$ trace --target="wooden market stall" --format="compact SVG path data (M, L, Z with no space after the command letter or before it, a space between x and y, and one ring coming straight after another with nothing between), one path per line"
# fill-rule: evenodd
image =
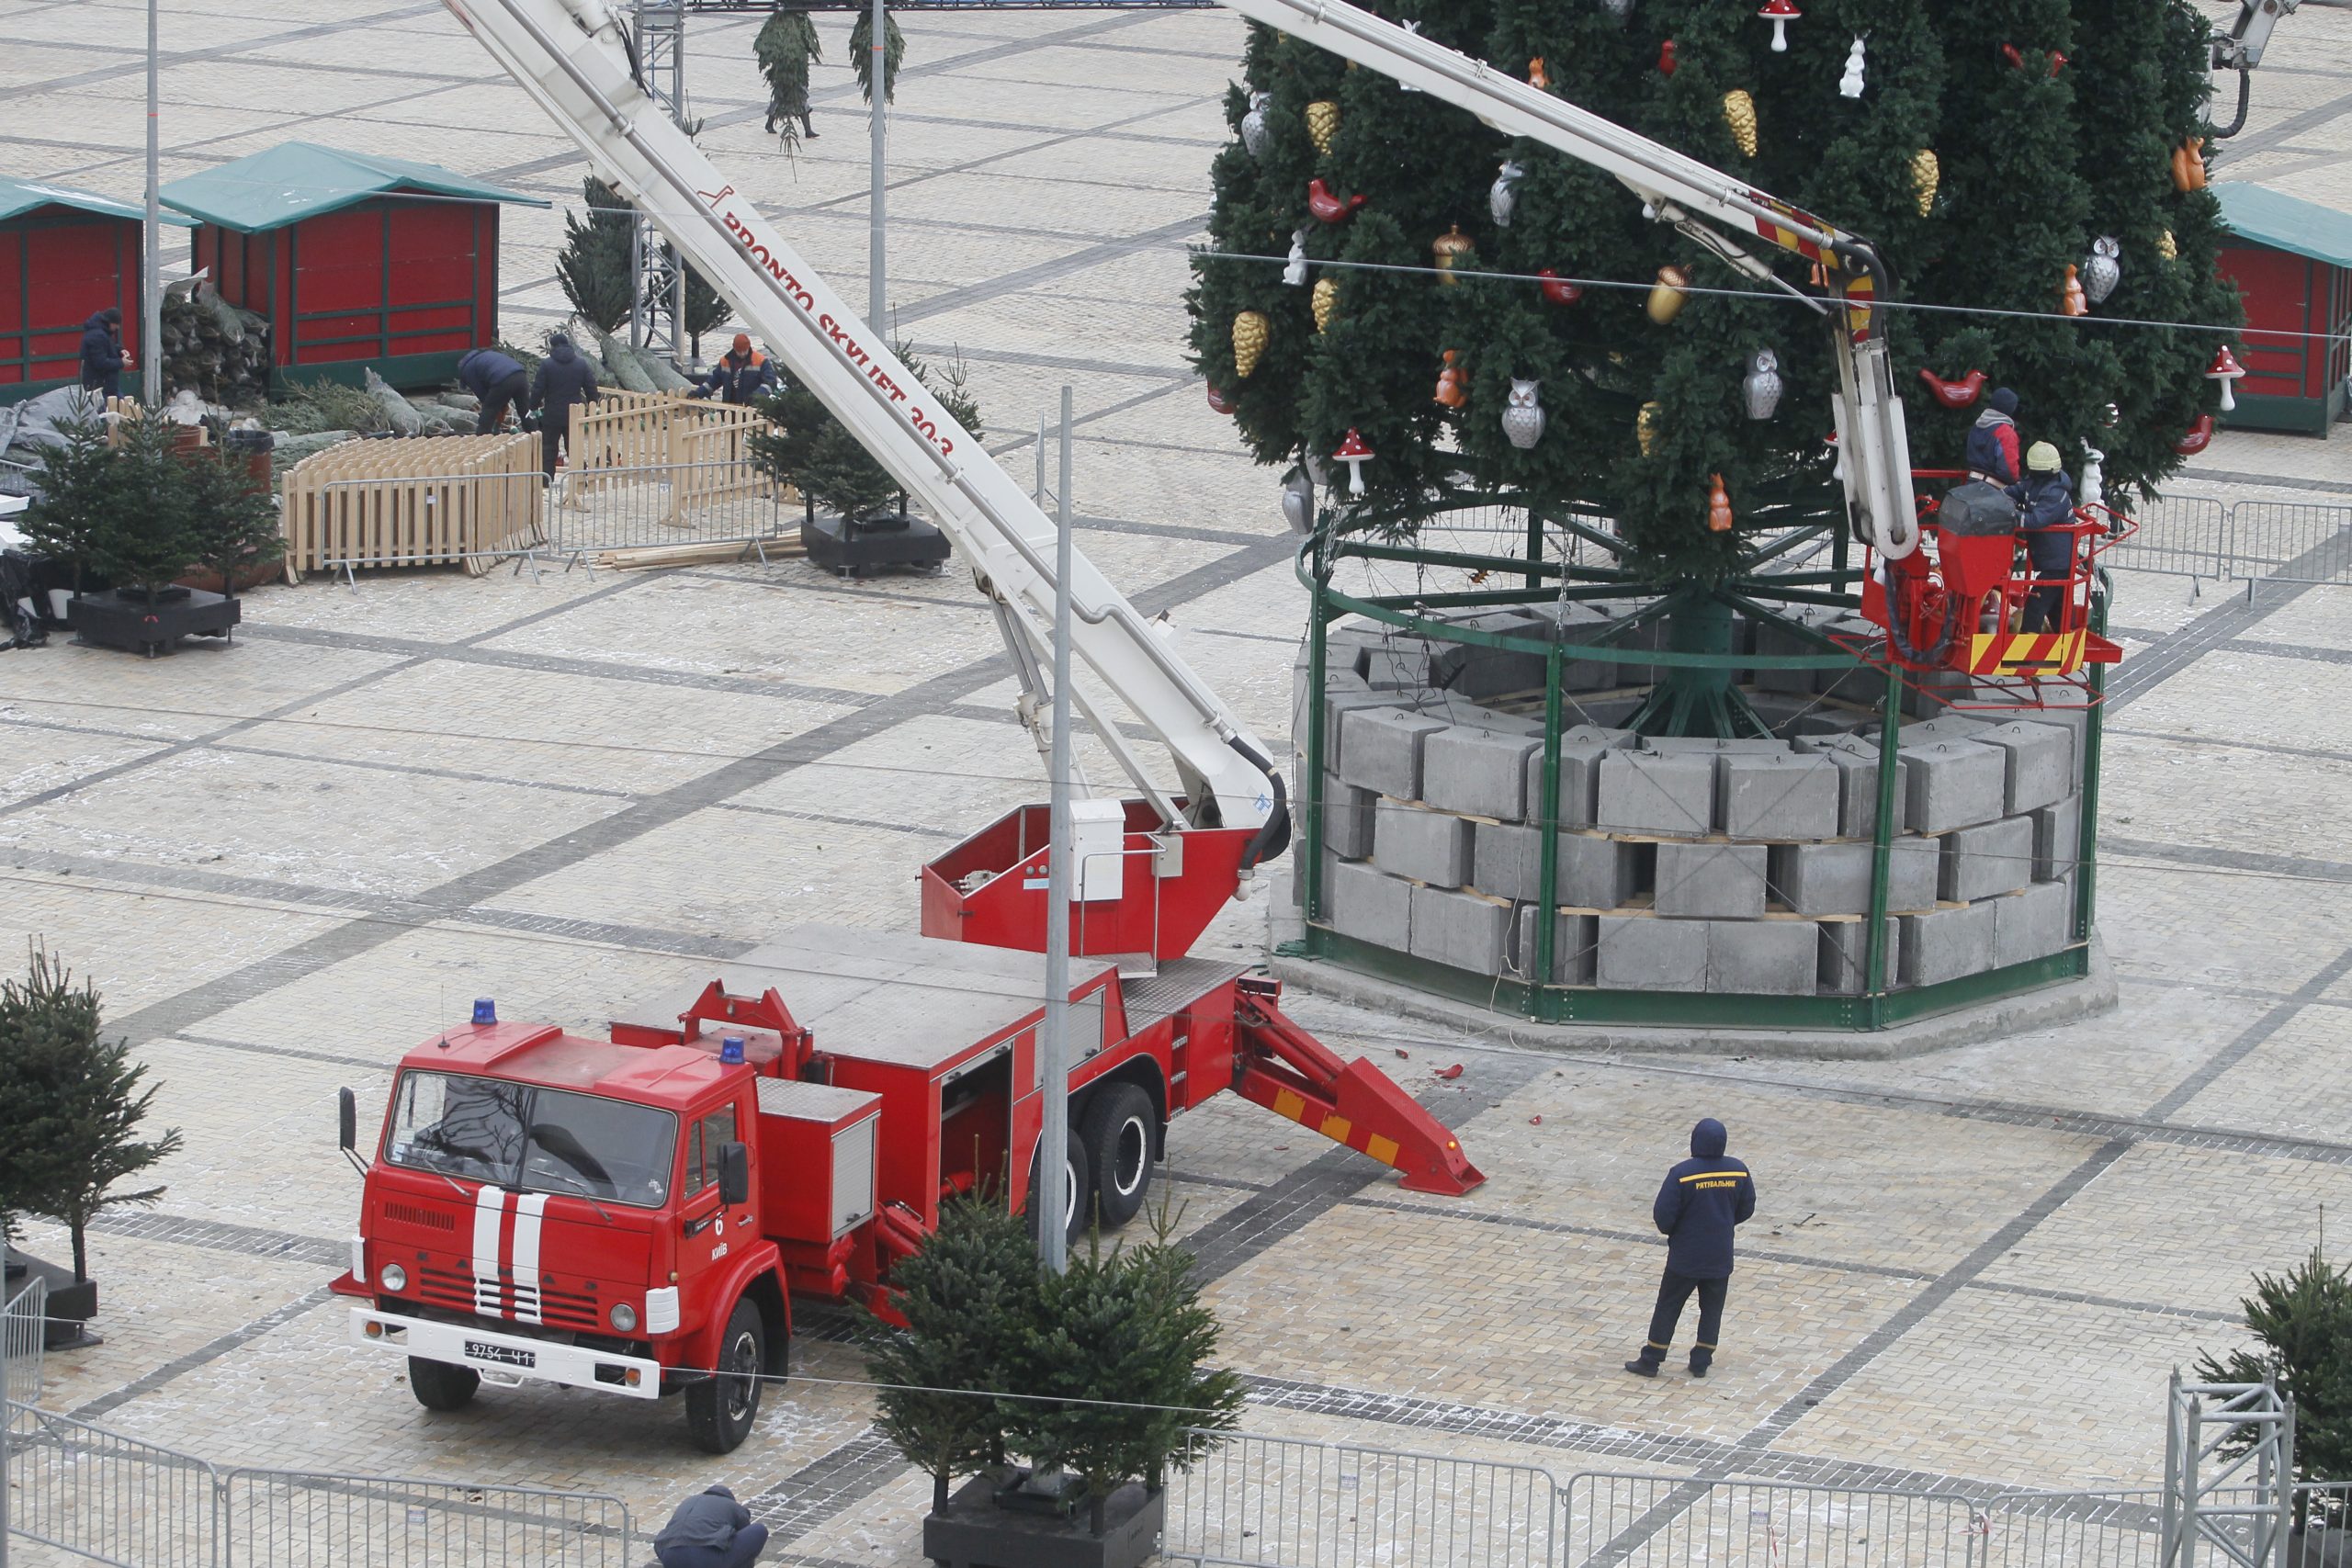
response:
M96 312L110 307L121 310L123 344L136 356L140 351L142 210L138 207L68 186L0 178L0 402L10 402L79 381L79 351L85 321ZM186 229L190 220L165 211L162 221ZM136 385L136 375L126 375L125 386Z
M2212 185L2230 238L2219 254L2219 269L2241 288L2246 315L2243 379L2235 387L2236 409L2222 421L2234 427L2324 434L2346 409L2347 375L2352 375L2352 215L2255 185L2233 181Z
M164 186L162 199L198 220L193 265L209 268L224 299L266 317L272 327L275 384L322 378L357 384L368 368L397 388L421 387L447 381L462 354L497 338L500 205L549 205L434 165L291 142Z

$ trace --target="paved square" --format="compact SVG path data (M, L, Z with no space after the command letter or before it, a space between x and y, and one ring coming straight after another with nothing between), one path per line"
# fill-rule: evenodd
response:
M156 1211L114 1214L93 1235L107 1345L51 1359L48 1404L214 1461L604 1489L656 1523L681 1491L725 1479L777 1526L771 1562L913 1565L927 1489L875 1447L858 1360L818 1314L751 1442L717 1464L687 1447L674 1409L541 1388L492 1392L456 1416L417 1408L390 1361L346 1348L344 1311L322 1289L340 1268L359 1189L334 1151L334 1089L350 1085L372 1117L399 1054L484 994L507 1015L586 1027L799 920L910 929L921 863L1042 788L989 620L964 574L852 584L786 561L635 573L412 574L257 592L236 643L150 662L62 645L0 658L0 948L44 939L99 982L187 1139ZM1379 1170L1247 1105L1221 1100L1178 1123L1168 1174L1262 1431L1580 1469L2050 1487L2157 1480L2167 1371L2238 1341L2236 1298L2321 1241L2323 1207L2351 1211L2352 861L2342 817L2352 738L2352 589L2273 583L2233 594L2125 573L2115 612L2132 652L2110 703L2099 923L2122 993L2112 1015L1892 1065L1522 1049L1507 1020L1466 1034L1294 998L1301 1021L1419 1089L1456 1061L1466 1072L1429 1093L1491 1180L1457 1201L1404 1194ZM1184 366L1181 299L1242 29L1224 13L914 15L891 152L892 325L927 352L964 355L1004 462L1026 482L1038 417L1075 387L1080 542L1266 740L1283 743L1303 605L1272 476L1249 463ZM584 164L436 5L416 0L166 0L165 178L300 137L429 160L574 204ZM0 12L0 171L135 196L141 174L139 8L117 0L21 0ZM695 17L691 85L707 147L853 299L865 278L865 139L841 17L826 17L814 142L787 157L763 133L748 17ZM1698 1115L1722 1116L1760 1183L1713 1379L1626 1379L1661 1258L1647 1200ZM2309 6L2284 25L2226 174L2352 208L2352 14ZM2226 434L2180 479L2177 493L2352 505L2352 445ZM505 224L505 330L528 339L567 314L551 276L561 213L511 210ZM1263 953L1264 885L1215 924L1202 951Z

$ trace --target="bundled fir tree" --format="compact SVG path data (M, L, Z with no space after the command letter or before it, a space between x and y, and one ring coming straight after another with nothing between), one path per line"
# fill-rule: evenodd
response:
M1574 158L1485 130L1468 112L1270 30L1253 28L1227 112L1238 137L1214 162L1213 251L1193 261L1192 356L1261 462L1285 467L1331 453L1351 428L1378 455L1363 477L1406 515L1427 487L1458 470L1545 506L1612 517L1640 582L1717 581L1740 572L1744 534L1840 513L1826 446L1837 370L1826 323L1645 214L1625 188ZM1894 269L1898 301L2017 314L1895 310L1887 325L1917 467L1954 467L1977 406L1950 407L1929 381L2015 388L2027 440L2050 439L2074 466L2100 450L2109 494L2151 488L2182 461L2173 445L2217 399L2203 372L2241 316L2233 291L2216 276L2217 203L2172 177L2172 151L2206 134L2205 20L2183 0L1996 0L1958 7L1915 0L1808 0L1779 52L1755 6L1652 0L1628 6L1549 0L1372 0L1372 8L1872 241ZM2086 317L2066 316L2068 280L2105 282L2093 256L2117 263L2117 277ZM1669 266L1692 290L1659 321L1647 309L1652 283ZM1750 239L1784 281L1819 296L1797 258ZM1723 475L1736 525L1709 527L1711 479ZM1283 280L1295 233L1308 265L1303 284ZM1431 395L1450 350L1460 375L1443 402ZM2129 327L2124 320L2196 323L2214 330ZM1419 271L1318 267L1332 260Z
M0 1122L9 1133L0 1143L0 1224L15 1213L29 1213L55 1220L70 1228L74 1280L87 1279L85 1229L107 1207L153 1202L164 1188L115 1192L116 1184L150 1168L181 1147L177 1128L143 1142L138 1135L158 1089L143 1086L147 1067L130 1059L128 1042L100 1039L101 998L87 980L76 984L69 969L43 948L34 946L25 979L0 982Z
M810 66L822 61L822 42L811 17L804 11L780 9L773 13L754 39L753 55L770 92L765 128L769 133L778 135L788 149L803 138L816 138L811 117Z
M592 175L583 179L584 219L578 213L565 212L566 241L555 262L558 280L577 316L596 329L609 333L629 321L637 281L634 240L636 220L632 209L616 188Z
M854 68L865 102L874 102L872 21L870 9L860 7L854 23L850 41ZM895 85L904 53L905 41L897 22L885 9L883 101L895 103Z

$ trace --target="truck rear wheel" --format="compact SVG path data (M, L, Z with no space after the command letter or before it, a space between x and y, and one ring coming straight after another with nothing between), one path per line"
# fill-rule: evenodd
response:
M733 1451L750 1433L757 1416L766 1363L764 1327L756 1304L746 1297L736 1303L721 1338L713 1377L689 1386L684 1393L686 1423L691 1439L705 1451L718 1455Z
M1075 1126L1069 1131L1063 1173L1069 1200L1068 1239L1073 1243L1082 1238L1092 1223L1095 1194L1086 1144ZM1025 1211L1033 1235L1041 1235L1039 1222L1042 1210L1040 1179L1048 1163L1042 1147L1032 1169Z
M1137 1085L1124 1082L1108 1085L1097 1093L1086 1111L1080 1134L1095 1179L1095 1192L1102 1224L1107 1229L1122 1226L1142 1209L1152 1175L1153 1122L1157 1117L1151 1097Z
M461 1409L471 1401L480 1385L481 1374L472 1368L413 1357L408 1358L408 1378L412 1392L419 1404L429 1410L447 1412Z

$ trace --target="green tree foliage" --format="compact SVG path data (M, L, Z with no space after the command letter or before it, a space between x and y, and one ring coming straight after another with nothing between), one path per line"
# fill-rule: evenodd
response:
M865 101L873 102L871 13L869 8L860 7L854 24L850 42L854 67ZM895 103L895 84L904 54L905 41L897 21L885 10L884 92L886 102Z
M276 547L275 509L244 488L242 475L226 468L218 452L181 449L177 427L158 417L121 421L110 443L103 424L92 423L71 430L63 446L43 451L40 479L45 498L27 513L23 527L29 542L43 553L74 562L77 571L153 596L194 566Z
M895 510L901 487L828 411L811 390L778 365L780 390L759 404L775 428L752 434L752 457L768 472L794 485L821 510L854 521ZM977 439L982 434L981 412L968 390L967 368L959 357L934 371L902 343L895 352L942 408Z
M37 553L73 564L77 582L96 570L96 558L120 510L129 503L130 491L102 423L92 421L61 427L62 444L40 448L35 477L41 496L24 514L19 526L28 544Z
M872 1331L866 1348L866 1373L876 1386L876 1427L910 1461L933 1477L933 1510L944 1511L953 1478L1004 1462L1005 1426L995 1399L1022 1335L1035 1318L1039 1260L1023 1222L999 1202L967 1195L944 1203L938 1228L916 1255L892 1270L888 1304L905 1322L901 1327L869 1311Z
M780 10L772 14L754 39L753 55L770 93L765 130L779 136L787 149L797 145L810 112L810 66L822 61L822 40L808 13Z
M2308 1481L2352 1481L2352 1270L2329 1265L2317 1249L2282 1275L2256 1274L2253 1294L2242 1301L2247 1326L2260 1348L2233 1350L2222 1357L2203 1356L2196 1369L2199 1380L2217 1382L2259 1382L2267 1377L2296 1404L2295 1460L2298 1478Z
M635 219L632 209L616 188L591 175L583 179L584 215L565 212L566 241L555 262L558 279L576 314L601 331L613 332L630 320L637 280L634 247Z
M155 1201L164 1187L119 1193L112 1189L177 1152L182 1134L175 1128L148 1142L137 1137L157 1089L142 1086L147 1068L130 1060L128 1042L100 1040L101 999L88 980L76 985L70 971L44 949L35 946L25 980L0 982L0 1122L10 1134L0 1148L0 1209L37 1213L67 1225L71 1233L74 1278L86 1279L85 1228L106 1207Z
M241 459L232 458L223 447L209 446L179 455L179 478L188 515L191 549L189 560L220 574L224 592L233 592L239 574L277 563L285 554L277 507L266 483L256 488Z
M1261 462L1284 467L1330 452L1351 427L1376 451L1366 482L1400 498L1464 466L1547 503L1611 514L1653 579L1720 577L1738 557L1739 537L1707 531L1708 476L1722 473L1743 530L1838 510L1825 442L1836 375L1827 325L1655 220L1623 186L1562 153L1487 130L1468 113L1264 28L1253 28L1226 111L1238 133L1256 92L1270 95L1261 154L1231 143L1214 159L1213 251L1193 260L1193 362L1234 405L1240 435ZM1523 80L1539 58L1554 92L1877 243L1905 302L2022 312L2027 319L1895 310L1887 328L1918 467L1952 467L1978 409L1942 409L1917 373L1957 380L1973 369L2020 392L2025 437L2104 451L2109 492L2151 486L2180 464L2172 444L2218 396L2201 374L2227 332L2126 328L2123 318L2234 326L2235 294L2214 276L2218 204L2172 186L2170 148L2205 133L2204 19L2182 0L1815 0L1777 54L1755 7L1694 0L1639 0L1621 23L1602 5L1546 0L1372 0L1372 7ZM1429 268L1432 242L1456 225L1476 247L1455 287L1421 273L1310 268L1338 285L1337 319L1318 333L1308 288L1284 285L1280 260L1301 228L1308 260ZM2086 321L2059 317L2064 273L2104 234L2121 246L2121 285ZM1512 379L1539 380L1549 428L1532 451L1511 446L1499 420ZM1775 353L1785 390L1773 419L1748 418L1741 381L1760 349ZM1671 326L1644 313L1647 285L1669 263L1687 269L1698 288ZM1241 310L1263 311L1272 327L1259 367L1238 377L1231 325ZM1469 378L1467 407L1442 408L1431 397L1445 349L1458 350ZM1338 225L1308 216L1308 181L1367 204ZM1524 168L1508 226L1491 215L1489 190L1506 159ZM1735 89L1755 103L1758 152L1744 153L1724 107ZM1527 276L1547 269L1590 283L1575 304L1552 303ZM1311 139L1306 106L1321 99L1340 111L1328 155ZM1801 259L1754 241L1782 279L1815 295ZM1922 150L1936 153L1940 183L1924 216L1913 167ZM1866 38L1862 96L1838 91L1855 38ZM1652 453L1641 454L1635 423L1645 402L1660 405ZM1677 69L1657 68L1669 39Z

